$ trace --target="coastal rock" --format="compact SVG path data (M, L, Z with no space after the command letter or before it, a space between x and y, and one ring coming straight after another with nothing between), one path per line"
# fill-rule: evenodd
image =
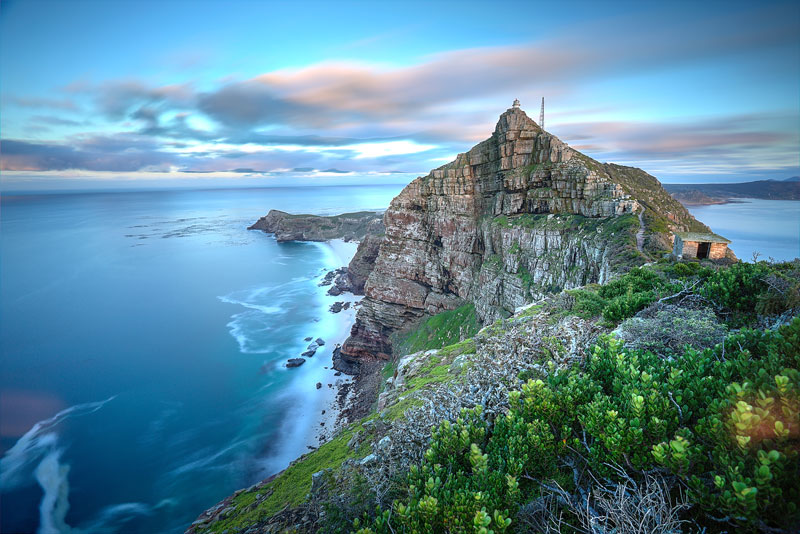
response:
M330 286L333 282L336 277L340 275L340 269L336 269L327 273L319 283L318 286L322 287L325 286ZM347 268L342 268L345 269Z
M330 306L329 311L333 313L337 313L341 312L344 308L344 302L335 302L334 304Z
M376 221L382 225L382 213L370 211L343 214L329 217L306 214L291 214L278 210L270 210L268 214L249 227L250 230L259 230L274 234L278 242L293 241L325 241L333 239L343 239L347 241L359 241L363 239L370 228L374 228Z
M319 338L316 338L315 343L319 346L323 346L325 345L325 341L321 338L317 337Z
M333 367L337 372L334 376L339 376L343 373L350 375L354 375L358 374L360 367L359 362L356 362L343 358L341 351L341 347L337 347L333 349L332 358Z
M293 215L277 210L272 210L248 228L273 233L279 242L295 240L322 241L333 239L358 240L359 245L348 266L328 272L319 283L320 287L333 285L329 294L337 296L347 292L363 296L366 281L373 268L385 233L382 212L358 212L329 217L310 215Z
M413 327L422 318L472 302L483 324L508 315L516 308L553 291L606 281L611 275L648 260L647 251L669 248L665 227L677 230L703 227L648 174L638 169L596 162L542 129L519 108L503 112L491 137L449 163L410 183L393 201L384 215L385 235L380 242L372 270L365 283L365 294L354 325L334 367L350 374L357 373L360 363L391 358L390 334ZM638 252L631 225L639 226L635 216L645 208L645 252Z
M316 389L318 389L318 390L322 388L322 384L321 382L317 382L316 385Z
M316 351L316 348L312 349L310 349L302 353L301 356L306 357L313 357Z
M292 358L287 361L286 366L288 368L298 367L304 364L307 361L303 358Z

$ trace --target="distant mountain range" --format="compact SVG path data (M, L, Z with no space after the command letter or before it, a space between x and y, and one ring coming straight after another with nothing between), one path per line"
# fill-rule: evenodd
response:
M685 205L701 205L722 204L732 202L742 198L750 198L776 200L800 200L800 176L796 176L781 180L763 180L739 183L680 184L662 184L665 189L677 200Z

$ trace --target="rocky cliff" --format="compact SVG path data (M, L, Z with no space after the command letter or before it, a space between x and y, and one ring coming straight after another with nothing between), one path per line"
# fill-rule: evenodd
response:
M491 137L426 176L415 179L394 199L384 216L385 236L364 290L366 295L350 337L342 347L342 359L349 364L391 357L390 335L415 325L421 318L458 307L465 302L473 302L482 323L510 314L514 309L549 292L607 280L610 275L647 260L649 251L669 250L669 230L705 229L647 173L638 169L600 163L584 155L541 128L521 110L513 107L502 114ZM641 224L644 245L637 250L636 233Z

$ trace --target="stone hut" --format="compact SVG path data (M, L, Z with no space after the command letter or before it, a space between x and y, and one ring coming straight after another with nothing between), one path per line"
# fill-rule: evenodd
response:
M719 235L712 233L686 232L676 232L674 238L673 255L679 258L718 259L722 259L726 257L727 247L731 241Z

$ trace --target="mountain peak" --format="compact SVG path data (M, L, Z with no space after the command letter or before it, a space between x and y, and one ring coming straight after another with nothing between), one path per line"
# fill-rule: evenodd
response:
M501 114L497 123L495 130L496 133L503 133L512 130L533 130L538 132L543 131L535 121L529 117L518 105L518 101L515 101L514 105Z

